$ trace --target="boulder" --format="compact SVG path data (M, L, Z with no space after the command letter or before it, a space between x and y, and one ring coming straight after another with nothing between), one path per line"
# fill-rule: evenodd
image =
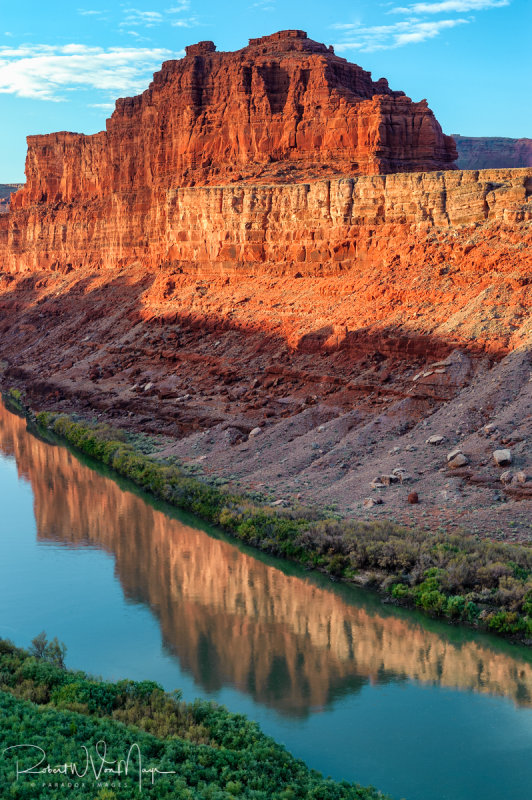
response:
M493 456L495 463L499 466L505 466L511 464L513 460L511 452L509 449L501 449L493 452Z
M438 445L444 442L445 438L443 435L433 435L426 439L426 444L437 445Z
M468 465L469 463L468 457L459 451L452 459L448 461L448 467L452 469L459 468Z
M399 477L397 475L393 474L385 474L380 476L379 480L383 485L388 486L399 481Z
M365 498L363 501L363 508L371 508L377 505L383 504L383 502L382 498L378 497L373 497L375 498Z
M455 448L447 454L447 462L451 462L454 458L460 454L462 454L462 450L459 448Z

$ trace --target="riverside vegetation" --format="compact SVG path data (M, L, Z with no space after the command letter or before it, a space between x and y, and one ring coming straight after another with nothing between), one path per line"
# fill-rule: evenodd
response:
M143 775L142 794L160 800L231 800L235 798L249 798L253 800L377 800L386 796L371 788L325 779L289 753L244 716L228 712L224 707L204 701L184 702L179 692L167 693L154 681L103 681L80 671L70 671L63 667L64 647L55 640L40 651L36 643L44 637L42 633L34 642L31 654L0 638L0 713L2 717L0 732L0 783L9 793L1 796L26 800L56 800L65 796L64 784L75 783L71 774L16 776L16 758L21 770L37 762L39 755L3 750L9 747L26 743L46 751L45 765L77 764L80 774L85 766L84 746L93 757L96 769L101 765L97 755L97 742L106 742L108 760L126 759L130 746L138 744L143 766L174 774L155 774L153 787L150 774ZM102 776L100 788L96 780L95 794L82 794L95 800L126 800L139 796L138 760L134 750L128 776ZM88 791L93 772L89 766L88 778L75 780Z
M39 427L64 439L83 453L107 465L142 489L167 502L221 528L231 535L266 552L293 560L303 565L329 574L332 578L375 588L394 603L417 608L429 614L526 641L532 638L532 547L486 540L477 536L441 531L434 533L401 527L387 521L367 522L326 517L306 508L281 509L257 503L250 498L191 477L175 464L157 461L127 441L127 434L107 425L74 420L67 415L42 412L35 417Z

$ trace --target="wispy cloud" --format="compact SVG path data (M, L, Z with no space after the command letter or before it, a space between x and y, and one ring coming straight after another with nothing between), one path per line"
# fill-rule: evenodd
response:
M251 4L250 8L266 12L275 11L275 3L271 0L258 0Z
M188 18L183 18L175 20L170 23L172 27L190 28L199 26L201 23L197 17L190 17Z
M439 0L436 2L418 2L405 6L393 8L389 13L437 14L442 13L466 13L472 11L478 11L508 6L512 0Z
M183 54L160 48L116 47L107 49L76 44L70 44L60 47L45 45L31 45L15 47L0 46L0 93L17 95L21 97L53 101L62 101L71 89L90 89L105 92L103 100L125 94L135 94L145 89L150 75L165 59L179 57Z
M453 28L459 25L467 24L468 20L460 18L430 21L413 18L388 25L376 26L364 26L357 23L332 25L334 29L343 31L346 37L343 41L334 44L335 51L340 52L352 49L356 49L365 52L396 48L409 44L422 42L437 37L443 30Z
M153 11L146 11L133 8L129 8L125 11L126 15L123 21L119 23L120 27L132 27L137 26L146 27L146 28L161 24L163 20L163 15L161 12Z
M167 9L163 12L130 8L125 8L125 17L119 24L120 29L129 28L152 28L165 23L175 27L192 28L201 24L199 18L195 15L184 17L175 18L175 15L182 14L190 9L190 4L189 0L183 0L177 4Z
M178 4L170 8L166 9L166 12L172 14L177 13L181 13L190 9L190 4L189 0L182 0Z
M103 16L106 12L100 10L82 9L78 9L78 13L83 16L92 16L99 17Z
M428 2L413 2L408 5L394 7L387 11L388 15L408 15L407 19L402 18L387 25L378 25L372 26L364 25L361 21L335 24L330 27L342 32L344 39L334 45L338 52L354 49L364 52L396 48L433 39L445 31L474 21L474 17L454 17L449 15L504 7L510 5L512 0L432 0ZM447 14L446 18L436 20L430 17L437 14Z

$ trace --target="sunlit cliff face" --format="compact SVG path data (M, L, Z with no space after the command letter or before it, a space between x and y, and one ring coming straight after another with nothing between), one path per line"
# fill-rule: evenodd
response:
M288 575L239 551L236 547L172 519L130 492L123 491L112 481L78 462L66 449L49 445L27 434L25 421L0 408L0 452L15 456L19 473L30 480L34 495L38 538L72 547L91 545L115 554L117 575L126 596L147 604L160 620L164 642L199 683L211 690L228 683L291 716L327 705L339 692L356 691L366 682L414 680L510 697L519 704L529 705L532 701L532 665L490 647L477 636L448 629L449 640L442 625L442 634L424 629L412 616L380 608L371 598L353 606L336 593L319 588L312 580Z

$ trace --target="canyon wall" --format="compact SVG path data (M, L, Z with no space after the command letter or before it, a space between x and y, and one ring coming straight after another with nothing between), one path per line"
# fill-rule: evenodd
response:
M465 137L454 134L458 155L457 166L461 169L483 169L532 167L532 139L528 138L515 139L503 137Z
M236 269L257 264L281 266L283 270L335 271L352 267L368 259L383 263L392 255L389 241L411 239L418 230L447 229L490 223L514 225L532 218L532 169L456 172L452 171L352 177L290 184L187 187L155 190L149 187L79 202L29 202L26 188L13 197L11 213L0 219L0 268L6 271L116 267L138 262L148 268L189 263L206 270Z

